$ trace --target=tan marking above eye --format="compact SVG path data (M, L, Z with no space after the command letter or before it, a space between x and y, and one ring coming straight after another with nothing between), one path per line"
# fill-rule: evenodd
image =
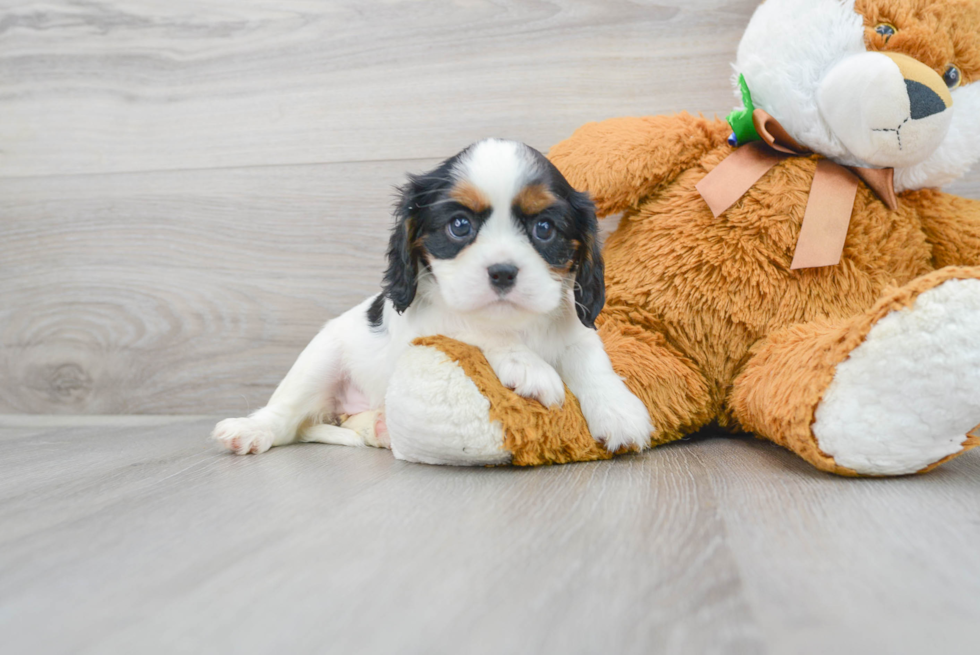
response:
M544 184L535 184L524 187L516 197L514 202L523 214L532 216L540 213L555 203L556 199L550 190Z
M459 181L452 189L449 194L451 198L469 209L473 212L479 214L491 208L491 203L484 193L474 185L467 181Z

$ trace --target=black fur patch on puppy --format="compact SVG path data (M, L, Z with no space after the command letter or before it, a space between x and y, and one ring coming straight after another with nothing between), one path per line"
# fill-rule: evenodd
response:
M540 153L531 149L545 173L534 183L546 188L554 196L555 201L535 215L527 217L518 205L514 210L516 216L520 216L534 246L549 265L555 268L568 268L575 273L575 288L576 312L581 322L588 327L594 328L596 319L605 304L604 279L604 265L598 241L598 223L593 202L586 193L576 191L552 163ZM550 221L556 229L556 237L543 244L534 237L533 229L541 219Z
M385 295L383 293L376 295L367 311L368 324L373 329L378 330L382 328L384 316L383 317L385 299Z
M453 176L453 170L461 157L465 154L465 150L440 164L436 169L421 175L410 175L408 183L399 189L399 199L395 210L396 222L389 243L388 254L388 267L384 276L383 287L385 296L390 299L398 312L403 313L415 298L420 267L425 266L425 255L443 259L453 258L475 239L479 224L489 211L489 207L478 214L474 212L466 198L452 193L458 182ZM473 221L474 229L470 239L460 241L451 240L444 229L455 216L465 216Z

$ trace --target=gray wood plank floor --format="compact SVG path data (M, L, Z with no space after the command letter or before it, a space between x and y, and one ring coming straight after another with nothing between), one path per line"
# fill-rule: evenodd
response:
M281 448L256 458L226 455L204 440L213 419L188 417L72 418L0 416L0 649L5 653L518 653L976 653L980 633L980 494L980 453L970 453L929 476L895 480L844 480L821 474L773 445L750 439L704 438L609 462L527 470L438 468L396 462L387 451L310 445Z

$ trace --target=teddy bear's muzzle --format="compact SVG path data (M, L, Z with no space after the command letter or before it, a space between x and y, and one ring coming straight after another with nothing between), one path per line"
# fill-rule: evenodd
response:
M835 135L859 163L882 167L908 167L922 162L941 145L947 134L952 118L952 96L941 76L924 64L908 56L896 53L865 52L845 59L832 68L820 84L818 99L820 112Z

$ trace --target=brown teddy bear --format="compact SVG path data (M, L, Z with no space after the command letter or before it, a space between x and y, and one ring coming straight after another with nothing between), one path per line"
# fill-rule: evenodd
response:
M739 47L735 69L742 106L725 121L687 115L614 119L586 125L551 151L550 158L575 187L591 192L600 215L622 214L621 224L605 245L607 303L597 325L614 367L648 408L656 428L651 445L671 442L710 424L756 434L792 450L818 468L843 475L896 475L927 471L980 443L980 203L936 190L963 175L980 156L980 2L972 0L767 0L755 12ZM478 350L440 337L421 340L401 361L386 398L387 424L395 456L413 461L466 464L543 464L610 457L591 438L573 397L559 410L549 410L501 386Z

